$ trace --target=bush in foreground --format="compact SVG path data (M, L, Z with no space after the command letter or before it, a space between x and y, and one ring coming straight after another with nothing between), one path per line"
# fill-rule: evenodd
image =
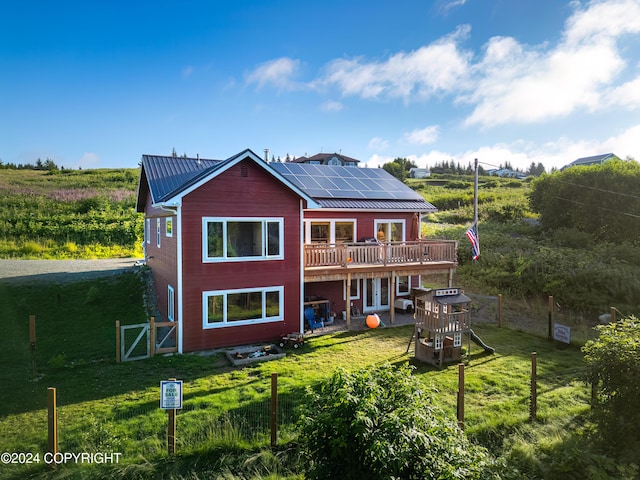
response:
M448 418L442 409L435 405L430 394L422 383L411 375L411 367L405 365L397 369L389 365L369 367L355 373L340 369L316 391L310 390L300 420L300 442L306 461L307 479L343 478L392 479L482 479L499 478L495 463L485 449L471 444L453 419Z

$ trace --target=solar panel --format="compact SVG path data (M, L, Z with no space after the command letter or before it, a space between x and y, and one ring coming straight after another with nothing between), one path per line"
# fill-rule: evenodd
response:
M292 163L270 163L272 167L291 182L303 190L309 195L315 198L359 199L378 200L424 200L420 195L392 176L383 169L333 166Z

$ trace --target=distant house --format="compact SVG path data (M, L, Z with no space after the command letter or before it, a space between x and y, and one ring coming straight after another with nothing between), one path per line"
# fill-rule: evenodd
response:
M274 340L281 335L305 330L304 309L311 304L318 309L319 316L326 319L329 312L344 313L348 322L352 313L390 311L392 320L396 299L407 298L413 288L421 285L424 277L443 273L452 278L457 266L457 242L453 240L425 240L419 235L422 216L437 209L421 196L382 169L308 164L295 162L266 162L250 150L245 150L225 160L143 155L136 207L145 217L144 243L146 264L151 270L160 312L166 312L166 319L176 323L178 353Z
M588 157L579 158L561 168L563 170L570 167L579 166L588 166L601 164L609 160L621 160L615 154L611 153L602 154Z
M506 178L513 178L522 179L527 177L521 172L516 171L509 169L504 168L502 169L491 169L487 171L487 174L491 176L496 176Z
M415 167L410 169L409 174L409 178L413 178L417 179L426 178L430 176L430 170L427 168L419 168Z
M319 165L346 166L358 166L359 160L336 153L320 153L309 157L300 157L291 161L294 163L299 163Z

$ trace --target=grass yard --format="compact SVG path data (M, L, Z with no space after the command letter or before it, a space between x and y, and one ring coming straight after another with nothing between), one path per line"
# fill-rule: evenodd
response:
M455 364L441 370L421 364L406 352L413 327L384 328L362 332L340 332L311 338L299 350L287 349L287 357L246 367L231 367L222 354L169 356L119 364L115 364L115 320L130 324L144 322L140 278L133 273L107 279L67 284L28 286L0 286L3 347L0 351L5 389L0 390L0 451L45 453L47 442L46 387L57 388L61 452L121 452L120 465L64 466L52 471L44 465L26 466L0 465L1 478L21 478L31 475L53 478L81 478L85 476L148 478L210 478L202 473L211 467L210 452L217 452L214 464L231 455L253 457L269 446L268 411L271 373L279 373L280 445L285 445L294 438L295 407L303 401L305 389L330 376L338 366L353 370L381 363L401 364L408 362L415 365L415 374L437 393L438 400L455 418L458 368ZM498 453L510 442L534 442L541 437L563 442L588 409L589 391L580 378L583 367L579 347L554 344L542 338L488 324L476 324L474 329L486 343L496 348L496 354L490 356L474 344L465 371L466 430L471 439ZM166 461L166 414L159 409L159 381L175 377L184 381L184 409L178 416L178 456L175 464ZM528 424L531 353L535 350L538 361L538 424ZM37 340L34 364L29 345L29 314L37 317ZM280 472L279 478L300 478L293 472ZM272 474L279 467L260 457ZM195 471L194 476L173 472L176 464L182 465L178 472ZM200 465L202 457L209 458L206 468Z

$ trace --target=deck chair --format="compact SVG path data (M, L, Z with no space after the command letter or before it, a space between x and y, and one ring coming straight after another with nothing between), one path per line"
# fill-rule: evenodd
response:
M320 319L316 318L314 309L308 305L304 311L305 320L306 320L312 333L313 333L315 328L324 328L324 322Z

